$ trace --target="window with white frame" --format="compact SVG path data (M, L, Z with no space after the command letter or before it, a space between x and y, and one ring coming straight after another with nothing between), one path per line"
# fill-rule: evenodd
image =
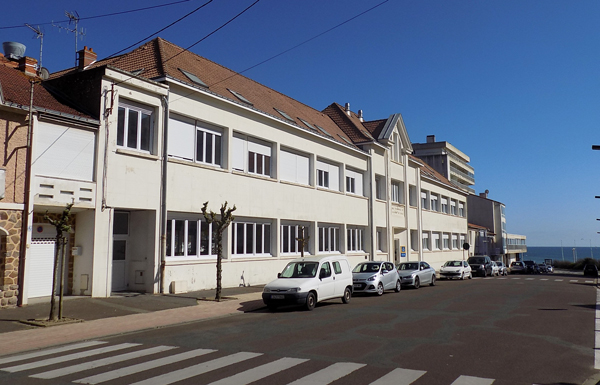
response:
M339 228L334 226L319 226L318 231L319 241L319 252L339 252Z
M222 162L222 130L209 124L181 117L176 117L172 115L169 119L168 142L168 155L172 157L183 159L216 166L221 166Z
M337 191L339 191L339 166L338 166L318 160L316 165L317 173L317 186Z
M458 208L459 216L461 217L465 217L465 213L464 204L463 202L458 202Z
M441 246L440 233L438 232L434 232L436 233L432 233L432 244L433 250L441 250Z
M453 215L457 215L457 201L453 199L452 199L450 203L450 213Z
M359 228L347 228L347 252L360 252L364 251L363 246L363 230Z
M411 251L418 251L419 242L418 235L418 231L416 230L412 230L410 231L411 241L411 246L410 244Z
M260 140L236 134L233 138L232 155L233 169L247 173L270 177L271 175L271 144Z
M431 194L430 197L430 209L433 211L439 211L439 199L437 195Z
M417 207L418 201L417 189L416 186L412 185L409 185L409 205L413 207Z
M292 151L280 149L279 166L279 171L280 179L284 181L292 182L307 185L309 185L310 164L309 157Z
M465 242L466 237L465 234L460 234L460 248L463 248L463 246Z
M347 169L345 170L346 176L346 192L359 195L363 195L363 174L361 173Z
M425 252L425 250L430 250L429 235L429 233L427 232L423 232L422 235L422 248Z
M292 254L301 252L301 247L299 239L300 238L308 239L309 235L309 227L295 224L285 224L281 226L281 253L285 254L289 253ZM306 254L309 250L307 241L304 244L304 251ZM304 227L304 233L302 232Z
M428 209L429 207L428 200L427 191L421 191L421 201L422 209Z
M375 178L375 189L376 199L385 200L386 198L386 192L385 179L384 177L380 175L376 175Z
M450 238L449 233L443 233L443 248L444 250L448 250L450 247Z
M444 197L441 197L441 212L446 213L447 215L448 211L448 198Z
M394 133L392 137L392 160L397 161L395 162L400 162L400 155L401 151L400 146L400 139L398 134Z
M456 250L459 249L458 238L458 234L452 234L451 238L452 240L452 249Z
M404 203L403 188L403 183L398 181L392 181L391 186L391 199L393 202L400 203Z
M152 109L149 107L144 107L131 103L120 102L118 110L117 133L117 146L141 151L151 153L153 152L154 126Z
M387 246L386 239L386 232L385 228L377 228L376 233L376 250L382 252L387 250L386 244Z
M166 257L182 258L216 257L217 253L217 246L215 242L215 234L213 230L212 225L198 219L193 219L173 218L167 220L166 247L167 245Z
M270 223L242 222L232 222L232 240L231 245L232 255L242 256L267 255L271 254L270 246L271 248Z

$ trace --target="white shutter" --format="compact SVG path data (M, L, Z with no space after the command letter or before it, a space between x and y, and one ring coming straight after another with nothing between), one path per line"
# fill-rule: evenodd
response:
M245 139L238 137L234 136L233 139L232 148L233 152L232 157L232 168L241 171L245 171L245 168L247 156L246 157L247 152L246 148L247 142Z
M189 160L194 160L195 132L195 125L179 120L169 118L168 137L168 155Z
M332 190L338 191L340 190L339 183L339 176L340 172L339 170L339 166L329 165L329 188Z
M302 184L309 185L309 158L305 156L296 155L296 168L297 182Z
M51 239L43 240L32 240L28 255L29 268L27 273L28 293L28 297L32 298L50 296L52 291L52 281L54 266L55 241Z
M40 122L36 131L33 158L33 168L35 175L46 176L88 181L93 181L95 146L95 132L71 127L57 125L44 122Z
M267 156L271 157L271 146L268 145L257 141L248 140L248 151Z
M308 185L309 183L309 159L308 157L282 150L280 152L280 170L281 180L283 180Z

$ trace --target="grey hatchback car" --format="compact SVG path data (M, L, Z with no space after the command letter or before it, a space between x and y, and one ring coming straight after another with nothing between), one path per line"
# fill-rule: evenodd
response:
M360 262L352 271L353 279L353 293L374 293L378 295L383 295L384 291L393 289L398 293L401 289L401 283L397 272L392 263L383 261Z

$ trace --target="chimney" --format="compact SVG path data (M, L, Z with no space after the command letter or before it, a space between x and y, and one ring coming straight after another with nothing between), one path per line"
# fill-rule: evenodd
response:
M18 69L26 74L26 75L31 76L36 76L37 74L37 60L33 58L27 57L21 57L18 61Z
M428 135L427 138L426 142L429 143L435 143L435 135Z
M363 115L363 110L358 110L358 117L361 122L364 122Z
M346 103L345 106L345 111L349 117L350 115L351 117L350 103Z
M485 192L479 194L480 197L485 198L487 199L489 192L490 191L486 189Z
M83 50L78 51L78 67L81 71L87 67L91 64L95 62L97 58L97 55L92 49L85 46Z

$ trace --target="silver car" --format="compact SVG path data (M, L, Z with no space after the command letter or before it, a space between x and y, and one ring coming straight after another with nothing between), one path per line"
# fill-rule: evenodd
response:
M401 283L397 272L392 263L381 261L371 261L358 264L353 270L353 289L354 293L375 293L380 296L383 295L384 291L393 289L398 293L401 289Z
M428 284L431 286L435 286L436 272L432 267L425 262L421 261L417 262L405 262L401 263L396 267L401 280L401 284L404 286L413 286L416 290L423 284Z

